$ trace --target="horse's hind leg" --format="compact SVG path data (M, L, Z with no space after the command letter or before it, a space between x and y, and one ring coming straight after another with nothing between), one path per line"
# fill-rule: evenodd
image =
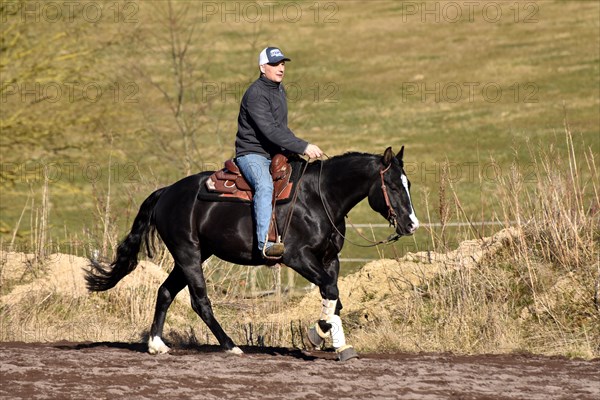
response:
M180 266L176 265L168 277L158 290L156 305L153 323L150 331L150 335L148 343L148 353L155 354L165 353L169 351L169 347L165 345L161 338L163 334L163 329L167 311L176 296L187 284L185 277L181 270Z
M214 316L210 300L208 299L205 280L202 269L199 254L197 258L189 254L180 258L186 259L187 262L182 263L182 270L190 290L192 308L201 318L206 324L217 339L221 346L229 352L236 354L243 354L242 350L234 344L230 337L226 334Z

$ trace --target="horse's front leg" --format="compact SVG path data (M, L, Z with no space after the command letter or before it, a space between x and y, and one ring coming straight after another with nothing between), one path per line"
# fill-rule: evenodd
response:
M340 264L339 262L338 253L342 243L338 243L337 237L330 239L330 244L322 258L322 267L313 270L315 277L313 282L319 286L322 299L322 307L319 319L314 325L309 328L308 335L309 340L316 348L320 348L323 344L325 339L330 335L339 358L342 362L359 356L351 345L346 344L345 334L340 316L340 312L343 307L339 298L338 281Z
M335 277L330 283L320 287L322 299L322 307L320 316L318 321L308 329L308 340L317 348L321 348L326 338L331 336L334 347L340 361L345 361L359 356L351 345L347 344L340 314L342 307L341 301L339 299L339 293L337 285L337 272L339 272L339 261L336 255L336 259L332 261L330 265L331 269L326 266L326 271L330 271L335 270Z

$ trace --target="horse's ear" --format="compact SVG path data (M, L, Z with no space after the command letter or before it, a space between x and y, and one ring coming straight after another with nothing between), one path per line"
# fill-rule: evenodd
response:
M400 150L397 154L396 157L398 160L398 161L402 162L403 158L404 149L404 145L403 145Z
M386 167L390 165L393 159L394 156L391 145L390 147L389 147L385 150L382 161L384 166L386 166Z

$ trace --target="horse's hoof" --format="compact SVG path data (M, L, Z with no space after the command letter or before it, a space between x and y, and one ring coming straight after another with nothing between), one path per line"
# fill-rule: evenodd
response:
M345 345L336 350L337 355L339 361L347 361L351 359L358 358L359 358L359 355L351 345Z
M170 349L162 340L159 336L155 336L155 337L149 339L148 344L148 353L153 355L158 354L163 354L167 353L171 350Z
M226 350L226 353L236 355L241 355L245 353L238 347L236 345L235 347L229 350Z
M325 340L321 337L317 331L317 329L314 325L309 328L307 332L307 336L309 341L316 350L320 350Z

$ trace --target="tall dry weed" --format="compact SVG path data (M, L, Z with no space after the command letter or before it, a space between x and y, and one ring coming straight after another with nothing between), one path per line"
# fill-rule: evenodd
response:
M531 163L526 166L513 165L509 173L502 177L498 189L500 212L506 226L514 226L518 233L502 252L469 270L455 269L439 274L435 279L423 281L411 298L413 302L409 308L399 309L399 313L415 328L410 336L413 342L428 343L428 348L437 350L467 352L521 350L553 354L564 354L592 357L600 355L600 306L598 302L598 288L600 280L599 245L599 207L598 174L594 152L590 149L577 150L567 124L565 124L565 151L553 146L536 148L529 143L528 149ZM460 196L451 186L458 205Z
M497 185L498 217L511 231L500 250L489 254L468 267L442 257L436 261L436 252L423 257L425 264L437 265L435 274L416 274L417 281L410 284L409 289L399 290L381 305L375 322L350 324L349 338L357 347L369 350L448 351L460 353L502 353L520 351L591 358L600 356L600 306L599 301L600 279L600 199L598 185L597 154L576 144L567 124L565 124L565 146L552 145L535 147L530 143L526 149L531 162L525 165L514 163ZM440 185L439 208L442 228L450 221L445 217L453 205L456 209L454 216L462 218L467 224L471 238L485 248L485 242L461 207L461 194L450 181ZM445 246L443 231L440 235L430 228L431 240L435 249L443 250ZM398 278L406 280L406 266L400 260ZM457 258L469 259L472 255L467 251Z

